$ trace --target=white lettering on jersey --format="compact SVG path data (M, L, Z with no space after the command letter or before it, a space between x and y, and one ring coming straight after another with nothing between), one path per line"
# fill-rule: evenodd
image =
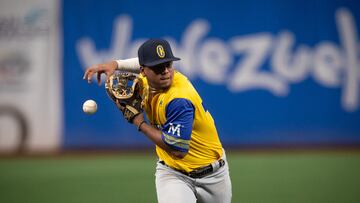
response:
M178 135L176 136L180 137L180 129L181 125L179 124L178 123L175 127L173 123L169 123L170 127L169 128L168 133L170 133L174 135Z

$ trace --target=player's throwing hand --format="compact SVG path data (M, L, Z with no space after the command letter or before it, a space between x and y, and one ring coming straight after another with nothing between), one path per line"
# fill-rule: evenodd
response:
M109 62L95 65L87 68L84 74L83 79L88 81L88 83L91 83L93 75L96 73L97 73L97 81L98 85L101 85L101 74L103 74L103 72L106 76L106 80L113 74L117 67L117 65L116 61L111 61Z

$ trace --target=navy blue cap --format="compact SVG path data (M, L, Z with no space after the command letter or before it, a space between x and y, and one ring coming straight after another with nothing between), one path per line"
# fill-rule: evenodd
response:
M140 65L149 67L159 65L157 64L165 63L171 61L175 61L180 60L180 58L174 57L169 43L165 40L161 39L149 39L140 46L138 50L138 56Z

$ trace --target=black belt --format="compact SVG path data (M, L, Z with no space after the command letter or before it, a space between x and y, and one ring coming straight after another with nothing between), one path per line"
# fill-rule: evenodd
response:
M190 172L188 172L176 169L171 167L173 169L183 174L192 178L201 178L213 172L214 172L220 168L225 165L225 161L222 159L221 159L211 164L210 164L204 167L198 168ZM161 164L169 167L169 166L165 164L165 162L161 160L161 161L158 162L161 163ZM218 164L217 168L215 165L217 165Z

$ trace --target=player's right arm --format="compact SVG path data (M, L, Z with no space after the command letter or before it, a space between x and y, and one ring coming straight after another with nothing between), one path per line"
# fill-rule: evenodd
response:
M101 74L105 73L106 77L106 81L116 70L126 71L128 72L139 73L140 71L140 66L138 58L129 58L131 59L120 60L116 60L103 63L94 65L87 68L84 74L83 79L88 81L90 83L94 74L97 74L97 82L100 86L101 82Z

